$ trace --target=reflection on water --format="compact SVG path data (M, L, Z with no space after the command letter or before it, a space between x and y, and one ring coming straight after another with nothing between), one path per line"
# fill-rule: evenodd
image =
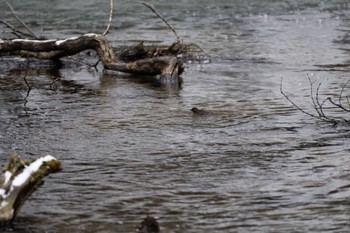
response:
M146 215L158 216L163 232L346 232L350 230L348 220L350 213L350 165L348 140L350 136L347 124L336 126L317 121L292 108L280 93L279 87L282 76L285 91L297 103L311 111L312 107L309 101L310 88L307 75L320 82L325 90L336 95L349 77L342 69L321 69L320 65L348 63L349 4L342 1L325 2L321 1L185 1L178 2L162 1L154 3L174 26L184 41L199 44L213 58L211 64L188 64L181 85L168 87L154 77L140 77L93 70L86 67L57 67L49 63L43 70L30 69L27 79L32 88L25 104L27 88L23 80L23 71L1 64L0 81L0 163L5 164L12 152L31 158L48 152L63 161L64 169L61 173L51 176L24 206L15 222L14 232L133 232ZM33 6L32 1L12 4L33 29L49 37L66 37L91 31L102 32L107 21L108 5L102 2L90 1L55 1ZM117 2L113 27L108 37L114 45L131 44L138 41L172 43L175 38L162 22L140 4ZM193 115L190 110L194 106L205 109L210 113L202 116ZM10 20L10 14L2 4L0 11Z

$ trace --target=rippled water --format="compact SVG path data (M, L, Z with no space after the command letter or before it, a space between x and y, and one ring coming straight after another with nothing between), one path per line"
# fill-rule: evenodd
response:
M300 107L312 112L309 79L321 84L320 98L331 95L336 97L350 77L348 67L325 68L317 65L349 64L350 4L345 1L261 1L257 0L215 1L164 1L153 1L157 8L172 24L185 42L198 44L213 58L210 64L189 64L182 77L183 82L180 88L162 86L156 78L130 76L91 70L86 67L49 68L29 71L28 80L33 87L26 101L27 89L22 78L25 71L10 69L0 71L0 163L5 164L12 153L17 153L28 159L48 153L63 161L64 170L47 178L45 183L22 208L11 232L134 232L139 222L147 215L157 216L163 232L350 232L350 166L349 125L333 125L309 117L294 108L280 93L280 82L283 77L283 89ZM52 38L74 36L89 32L103 32L108 18L108 2L61 0L35 4L31 1L13 3L16 10L37 33ZM117 2L112 30L108 38L114 45L133 44L141 41L169 44L176 39L162 22L144 7L136 2ZM208 110L210 114L203 116L193 116L190 110L194 106ZM15 25L5 6L1 2L0 12Z

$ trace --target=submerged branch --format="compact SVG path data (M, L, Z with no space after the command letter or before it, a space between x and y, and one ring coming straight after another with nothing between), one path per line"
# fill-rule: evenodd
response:
M298 110L307 115L320 120L327 121L325 122L337 123L341 122L350 123L350 120L347 119L343 117L327 116L325 113L325 109L333 109L335 108L345 113L349 113L350 111L350 110L346 108L341 104L341 100L345 87L349 81L342 87L339 98L339 104L335 103L332 99L331 97L328 97L321 102L319 96L320 88L321 84L318 85L314 94L314 84L308 76L309 81L310 85L310 96L312 103L312 105L317 114L317 115L311 113L307 111L306 111L300 107L287 96L283 91L282 87L282 83L283 79L281 79L280 87L280 91L283 96ZM332 107L327 107L323 106L328 102L331 106Z
M319 117L306 111L301 108L296 104L283 92L283 88L282 85L283 87L282 81L283 83L283 78L281 78L280 89L281 94L297 109L307 115L308 115L312 117L318 118Z
M320 103L319 96L319 89L320 85L318 85L316 92L316 94L314 94L313 87L313 83L309 77L310 89L310 96L312 103L312 105L317 114L318 115L316 115L305 110L300 107L285 94L282 87L283 85L283 78L281 78L280 91L283 96L298 110L303 113L311 117L328 122L334 123L338 123L338 121L334 118L327 117L324 112L324 104L327 100L327 99ZM342 120L345 121L347 120Z

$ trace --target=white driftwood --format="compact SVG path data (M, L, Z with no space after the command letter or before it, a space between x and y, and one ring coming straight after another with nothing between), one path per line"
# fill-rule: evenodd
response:
M4 170L1 180L0 187L0 226L5 226L11 223L16 216L20 208L28 197L40 186L44 183L43 178L50 173L61 171L61 162L49 155L48 155L31 162L22 160L17 156L12 156L8 165Z

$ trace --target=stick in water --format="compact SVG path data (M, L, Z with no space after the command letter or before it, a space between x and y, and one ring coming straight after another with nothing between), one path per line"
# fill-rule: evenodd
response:
M4 0L3 0L8 6L10 9L13 15L27 30L31 35L34 38L38 38L33 31L31 31L29 27L18 17L14 10L12 6L8 1Z
M140 3L144 5L150 9L152 11L161 19L162 19L165 24L172 30L175 35L177 39L177 42L180 42L180 38L177 34L175 30L162 16L158 13L153 5L149 3L140 1Z
M113 14L113 4L114 0L110 0L110 8L109 21L106 29L103 34L104 37L109 31L111 25Z

